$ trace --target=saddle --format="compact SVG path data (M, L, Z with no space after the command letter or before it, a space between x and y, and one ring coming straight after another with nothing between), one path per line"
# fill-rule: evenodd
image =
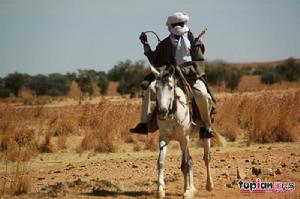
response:
M202 123L200 115L200 113L197 106L194 97L191 101L190 105L189 103L190 108L190 112L193 123L198 123L196 124ZM157 117L158 110L157 106L156 106L149 119L148 124L148 132L152 133L158 130ZM214 122L214 115L216 114L216 110L213 105L213 108L210 114L212 123Z

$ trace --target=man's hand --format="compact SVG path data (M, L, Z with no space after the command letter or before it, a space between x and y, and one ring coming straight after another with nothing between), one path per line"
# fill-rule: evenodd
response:
M148 43L147 34L146 36L145 32L142 32L140 35L139 40L140 38L140 40L143 45L147 45Z

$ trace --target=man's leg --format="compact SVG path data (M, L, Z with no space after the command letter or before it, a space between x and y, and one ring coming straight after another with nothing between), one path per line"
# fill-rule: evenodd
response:
M129 130L133 133L143 134L147 134L148 132L148 121L152 114L155 107L155 102L156 98L155 94L155 90L154 85L155 87L155 81L153 81L148 87L146 91L142 102L141 112L141 116L140 123L134 128Z
M213 132L211 129L211 125L212 123L210 115L212 108L212 99L208 91L207 90L206 86L203 81L199 80L198 80L193 84L192 89L193 87L193 93L197 107L198 107L201 119L204 124L204 127L201 127L200 130L200 137L203 138L210 138L213 136Z

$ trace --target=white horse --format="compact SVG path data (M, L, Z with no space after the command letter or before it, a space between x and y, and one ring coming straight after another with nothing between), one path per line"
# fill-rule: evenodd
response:
M193 163L188 149L189 141L189 135L192 131L191 118L186 96L181 88L177 86L177 81L174 76L175 68L171 67L170 71L159 72L152 66L150 66L153 73L156 77L156 80L149 86L156 95L158 112L157 121L160 133L159 140L159 145L160 149L158 161L158 197L161 198L165 197L165 190L164 173L165 159L167 150L167 146L171 140L177 140L180 144L182 155L181 170L184 176L184 198L192 198L197 189L194 187L193 178L192 165ZM204 139L204 159L207 170L207 182L206 187L210 192L213 188L213 182L211 176L209 165L210 157L210 139Z

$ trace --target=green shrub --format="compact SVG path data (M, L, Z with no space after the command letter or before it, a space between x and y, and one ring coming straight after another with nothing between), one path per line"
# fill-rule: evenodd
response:
M282 64L276 66L275 69L278 74L280 74L281 78L284 80L291 81L295 81L299 79L300 79L300 64L295 62L297 61L293 58L288 58L290 59L284 60L286 61Z
M225 78L226 70L226 66L223 64L208 63L207 65L206 63L206 74L209 84L217 86L220 86L222 82L227 78Z
M279 74L275 71L273 67L265 67L261 72L261 82L267 84L271 84L276 83L281 81L281 78Z
M47 79L48 85L48 89L47 94L51 96L63 96L67 94L69 90L70 86L70 82L67 76L58 73L48 74L48 81Z
M5 98L10 96L10 92L9 89L1 87L0 88L0 98Z
M61 93L63 92L59 90L54 88L52 88L47 91L47 95L52 96L62 96L65 94Z
M220 86L222 82L225 82L227 88L234 90L238 86L240 79L243 74L242 70L233 67L229 65L224 62L222 62L218 61L220 62L211 62L206 64L206 73L207 79L209 84L214 85Z
M231 68L228 72L228 73L227 77L225 81L226 81L226 87L232 90L236 89L238 86L242 75L242 71L238 70L240 69L235 68Z
M285 59L284 63L274 66L266 66L260 67L255 70L254 74L259 75L261 75L261 82L265 83L266 84L271 84L279 82L282 80L292 81L296 81L300 79L300 64L296 62L295 58L290 58L286 60Z

